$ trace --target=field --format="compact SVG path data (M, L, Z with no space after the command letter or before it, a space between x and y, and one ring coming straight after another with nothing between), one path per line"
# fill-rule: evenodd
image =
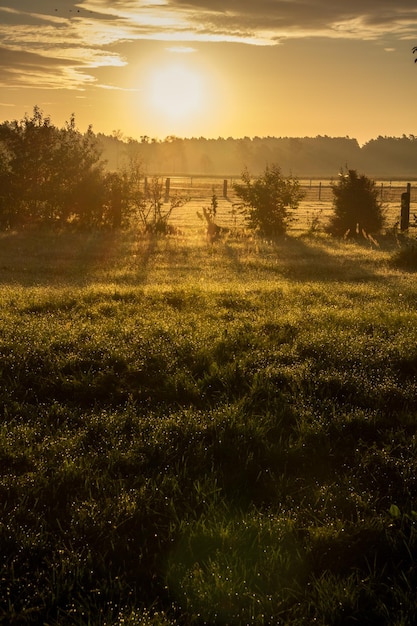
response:
M253 624L330 625L369 624L406 626L417 623L417 439L417 288L414 273L401 270L392 262L401 239L391 233L375 241L338 241L311 230L308 218L278 242L259 241L237 228L210 246L195 212L201 204L196 198L173 217L180 229L175 236L156 237L135 232L7 233L0 236L1 375L0 478L1 527L0 624L84 625ZM218 210L225 226L235 225L224 200Z

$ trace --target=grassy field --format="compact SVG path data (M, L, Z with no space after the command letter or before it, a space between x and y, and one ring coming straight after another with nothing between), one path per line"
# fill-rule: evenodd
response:
M417 623L417 376L417 290L415 274L397 269L391 262L399 240L393 237L355 243L295 232L275 243L258 241L238 231L209 246L197 218L174 237L156 238L131 231L108 233L8 233L0 236L0 366L1 370L0 481L0 623L59 625L277 624L288 625L411 625Z

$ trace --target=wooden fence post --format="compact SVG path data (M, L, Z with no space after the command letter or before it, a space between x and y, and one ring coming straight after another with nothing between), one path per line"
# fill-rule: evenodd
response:
M223 197L226 198L227 198L228 183L227 179L224 179L223 184Z
M167 202L169 201L170 193L170 178L167 178L165 184L165 197L164 201Z
M409 182L407 185L407 191L401 194L401 213L400 228L403 232L403 230L407 230L409 226L410 204L411 189L411 185Z

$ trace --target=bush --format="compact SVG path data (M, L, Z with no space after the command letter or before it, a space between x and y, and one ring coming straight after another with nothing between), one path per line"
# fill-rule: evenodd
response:
M412 271L417 271L417 246L414 242L412 245L407 245L401 248L392 255L391 261L391 265L397 268Z
M300 186L299 181L291 176L286 178L282 174L280 169L276 164L271 167L267 166L264 172L260 177L253 180L247 169L242 174L242 183L234 184L234 191L242 202L238 205L245 216L247 226L265 236L274 237L284 234L287 230L289 219L288 209L297 209L299 203L303 196Z
M0 123L0 228L5 229L41 225L56 225L77 224L83 227L101 226L106 225L105 210L108 199L105 194L105 178L101 154L96 137L90 127L84 135L77 130L73 114L62 129L53 125L49 117L45 117L39 107L35 106L32 117L26 115L22 120Z
M382 205L378 198L378 191L373 180L364 175L358 175L357 170L348 170L345 174L342 170L338 183L332 184L334 214L330 221L329 232L335 235L346 235L353 236L364 233L374 233L380 231L384 223Z

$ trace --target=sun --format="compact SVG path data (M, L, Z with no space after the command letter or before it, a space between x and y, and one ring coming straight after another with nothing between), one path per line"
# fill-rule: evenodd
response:
M172 63L160 67L152 71L149 79L148 92L149 103L155 113L161 115L168 120L177 121L184 120L194 115L201 113L205 99L205 86L203 76L196 71L186 66L179 63Z

